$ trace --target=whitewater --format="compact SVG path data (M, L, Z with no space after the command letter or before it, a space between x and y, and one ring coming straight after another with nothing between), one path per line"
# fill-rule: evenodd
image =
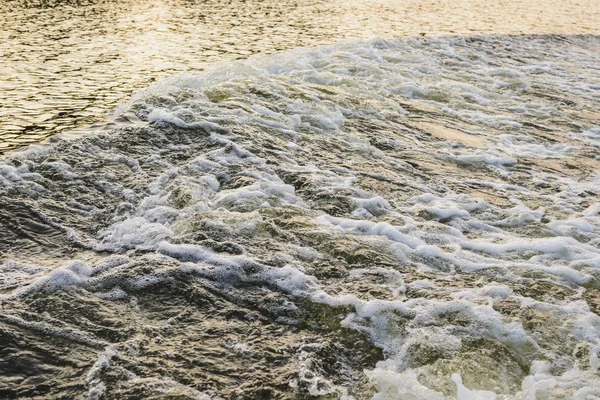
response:
M10 152L0 158L0 361L9 367L0 379L0 396L25 398L364 399L600 399L600 37L592 35L485 35L356 40L213 65L201 72L176 75L151 85L120 106L111 122L50 138L47 142Z

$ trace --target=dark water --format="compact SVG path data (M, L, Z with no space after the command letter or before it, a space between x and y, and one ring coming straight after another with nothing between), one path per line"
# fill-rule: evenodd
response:
M240 1L0 1L0 152L17 148L0 157L0 398L121 399L428 399L600 399L600 49L598 1L519 1ZM24 146L65 131L43 145ZM232 62L253 55L250 62Z
M133 98L113 124L5 154L0 163L0 398L175 399L458 399L594 399L600 397L600 142L600 37L592 35L495 35L354 41L313 49L298 49L249 62L225 64L159 82Z
M39 1L11 0L0 3L0 152L40 140L52 135L103 120L112 114L118 104L128 99L132 93L156 80L182 71L203 69L208 63L245 58L253 54L267 54L293 48L333 42L346 38L395 37L447 33L593 33L598 31L600 16L599 0L580 1L545 1L543 7L535 0L518 0L509 2L470 0L449 1L429 0L425 1L355 0L341 2L317 0L243 1L120 0L116 1Z

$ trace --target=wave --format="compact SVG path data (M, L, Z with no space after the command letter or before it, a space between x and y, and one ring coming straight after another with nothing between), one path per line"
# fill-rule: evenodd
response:
M332 46L296 50L250 61L216 65L201 73L179 75L150 86L117 111L118 119L107 126L11 153L0 159L0 271L0 331L6 338L2 362L19 362L4 371L0 392L8 396L87 394L88 398L174 395L186 398L300 398L309 397L433 399L544 398L600 396L599 359L600 178L599 165L600 37L559 35L419 38L342 42ZM61 383L52 375L61 370Z

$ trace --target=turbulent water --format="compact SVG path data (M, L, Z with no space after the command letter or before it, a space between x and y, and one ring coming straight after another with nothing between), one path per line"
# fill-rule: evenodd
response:
M0 160L0 397L6 398L349 399L600 399L600 37L551 35L424 38L343 42L332 46L296 50L250 61L216 65L201 73L181 75L156 83L121 107L114 122L9 154Z

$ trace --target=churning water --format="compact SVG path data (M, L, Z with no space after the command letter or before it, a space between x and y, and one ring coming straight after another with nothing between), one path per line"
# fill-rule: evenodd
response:
M201 66L205 70L170 76L153 84L121 105L110 122L52 138L48 142L9 152L0 159L0 398L332 399L600 399L600 37L592 35L484 35L352 40L326 46L295 49L249 60ZM22 89L43 97L37 86L18 85L4 93L12 102L1 122L26 109ZM153 79L145 65L137 77L130 74L136 63L113 64L109 60L107 70L119 64L131 79L120 94ZM276 49L257 31L255 48L248 42L214 55L232 59L235 49L252 52ZM287 48L335 37L333 32L294 40L285 33L270 36ZM95 119L117 102L83 98ZM311 10L351 7L317 3L298 14L299 21ZM110 90L96 81L88 84L108 99ZM196 54L179 43L169 55ZM393 36L403 22L397 19L383 35ZM29 134L17 131L10 136L26 142ZM71 95L81 86L60 83ZM89 120L75 116L70 128ZM154 75L176 70L175 63ZM41 100L39 108L58 108ZM47 118L60 127L62 119ZM75 76L92 76L84 69Z
M600 397L600 69L599 37L558 35L421 38L343 42L332 46L295 50L251 61L216 65L200 73L187 73L156 83L121 107L113 123L5 155L0 166L0 323L3 397L106 398L249 398L503 399L596 398Z

